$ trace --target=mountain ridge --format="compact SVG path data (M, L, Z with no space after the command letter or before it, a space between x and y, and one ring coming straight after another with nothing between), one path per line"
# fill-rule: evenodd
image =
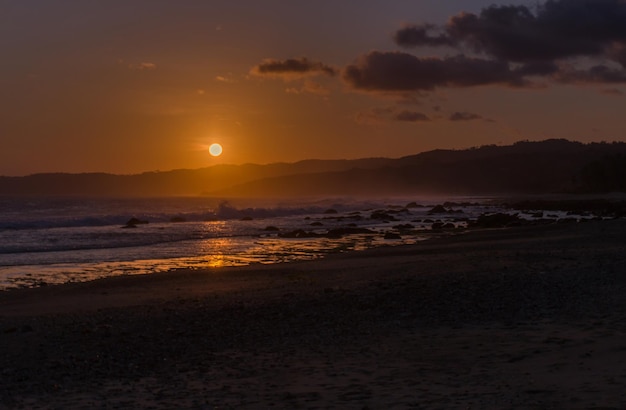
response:
M434 150L393 159L376 157L350 160L328 160L312 159L289 163L228 165L222 164L203 168L145 172L140 174L124 175L101 173L42 173L21 177L0 177L0 195L117 196L178 196L205 195L225 197L350 195L403 194L466 194L594 192L626 191L626 143L620 142L587 144L563 139L551 139L542 141L521 141L506 146L488 145L461 150Z

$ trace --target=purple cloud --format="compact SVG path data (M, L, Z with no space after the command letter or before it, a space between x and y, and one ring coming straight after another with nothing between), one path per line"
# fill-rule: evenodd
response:
M417 122L430 121L430 118L426 115L422 113L413 111L402 111L395 115L395 119L398 121L407 122Z
M454 112L454 113L450 115L449 120L452 121L469 121L483 119L483 117L477 114L472 113L468 112Z
M397 92L431 90L437 87L466 87L498 83L519 86L523 84L523 76L510 69L508 64L500 61L466 57L462 55L445 58L424 58L401 52L385 52L373 51L361 57L356 63L347 66L343 72L343 79L354 88L366 91L380 91Z
M463 12L451 18L445 26L439 29L440 34L431 34L437 29L432 24L408 26L398 30L394 36L396 43L405 47L452 45L463 47L502 60L518 62L547 61L580 56L602 56L611 57L610 49L616 45L626 46L626 2L619 0L549 0L532 8L525 6L503 6L493 5L484 9L478 14ZM623 63L619 58L614 60Z
M293 58L283 60L267 59L260 64L252 68L251 73L260 76L270 76L287 78L294 77L303 77L324 74L322 75L334 76L338 71L334 68L320 62L316 62L303 57L297 59Z

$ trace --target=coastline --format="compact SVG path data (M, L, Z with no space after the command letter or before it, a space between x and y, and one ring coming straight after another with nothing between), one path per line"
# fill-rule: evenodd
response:
M332 255L313 261L108 278L90 282L0 292L1 369L5 387L0 390L0 408L122 408L126 405L159 408L460 408L621 408L626 406L626 343L626 220L616 220L474 231L408 245Z

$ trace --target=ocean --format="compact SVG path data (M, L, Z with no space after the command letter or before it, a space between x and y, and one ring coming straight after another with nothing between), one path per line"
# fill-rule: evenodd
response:
M268 264L319 258L330 253L356 251L381 246L408 244L427 239L434 234L433 224L448 224L445 233L454 232L467 226L467 221L486 211L497 211L482 198L403 198L362 200L334 199L282 202L240 200L230 202L203 197L157 198L30 198L0 198L0 290L82 281L117 275L143 274L181 268L197 269L209 267L238 266L256 263ZM453 201L448 204L453 212L429 216L429 212L436 204Z

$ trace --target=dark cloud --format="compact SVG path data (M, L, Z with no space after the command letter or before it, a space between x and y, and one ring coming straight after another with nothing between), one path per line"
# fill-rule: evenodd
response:
M445 27L441 28L439 34L432 34L435 30L431 24L406 27L398 31L394 37L397 44L407 47L453 45L468 47L474 51L486 54L501 60L517 62L548 61L580 56L605 56L611 58L611 48L616 45L626 45L626 3L622 0L549 0L532 8L525 6L505 6L493 5L484 9L478 14L464 12L452 17ZM615 59L622 64L625 60Z
M623 70L611 68L605 65L596 65L586 70L566 69L561 70L553 76L556 81L569 84L607 83L608 84L613 84L626 83L626 70Z
M559 66L555 63L550 61L544 62L532 62L521 65L519 68L515 69L515 72L519 75L523 77L530 76L547 76L555 74L560 70Z
M464 82L442 80L430 82L431 88L438 86L453 87L490 84L529 85L535 84L537 78L568 84L599 83L613 84L626 82L626 0L548 0L533 6L519 5L493 5L483 9L477 14L465 12L452 16L446 24L438 27L429 23L402 27L394 34L394 42L405 47L432 47L445 46L452 47L463 53L477 53L483 56L483 64L489 64L491 68L500 67L496 72L488 70L482 77L474 77L477 73L469 71ZM438 68L444 73L453 72L456 62L444 59ZM388 86L379 81L381 91L388 90ZM407 62L407 68L395 70L403 73L412 67ZM365 82L351 81L356 87ZM589 68L590 62L596 65ZM413 84L406 80L404 84ZM415 87L425 89L429 87Z
M610 59L621 64L622 67L626 68L626 42L621 44L615 43L609 48L608 53Z
M436 46L453 45L456 43L454 39L444 33L434 34L435 26L431 24L424 24L422 25L409 25L398 31L394 34L394 40L398 45L419 46Z
M477 114L466 112L454 112L454 113L450 115L449 120L452 121L469 121L483 119L483 117Z
M282 60L268 59L260 64L252 68L251 72L256 75L263 76L271 76L288 78L291 77L303 77L322 74L332 76L338 73L336 69L328 65L318 62L312 61L306 58L295 58Z
M431 90L437 87L466 87L491 84L506 84L514 86L519 86L523 84L523 76L509 68L507 63L498 61L467 57L462 55L445 58L423 58L401 52L386 52L372 51L359 59L355 64L349 65L343 71L343 79L354 88L366 91L378 91L397 92L427 90Z
M354 90L409 96L442 88L457 88L492 85L515 87L538 87L551 82L565 84L626 84L626 0L548 0L531 6L521 5L495 5L482 9L478 14L463 12L454 16L442 27L427 23L403 27L394 34L394 41L404 47L447 47L458 52L457 56L435 57L422 57L399 51L370 51L342 69L342 79ZM252 74L289 79L317 75L335 75L338 71L331 66L304 58L281 60L267 60L252 69Z
M503 61L468 57L463 55L444 58L431 57L425 58L402 52L388 52L372 51L344 69L342 78L355 90L396 94L426 91L448 87L458 88L491 85L502 85L512 87L530 87L542 85L533 80L542 79L564 84L617 84L626 83L626 72L613 63L614 67L600 64L582 70L567 64L558 64L550 61L521 64L514 64Z
M426 115L422 113L413 111L402 111L395 115L395 119L398 121L409 122L415 122L430 121L430 118Z

